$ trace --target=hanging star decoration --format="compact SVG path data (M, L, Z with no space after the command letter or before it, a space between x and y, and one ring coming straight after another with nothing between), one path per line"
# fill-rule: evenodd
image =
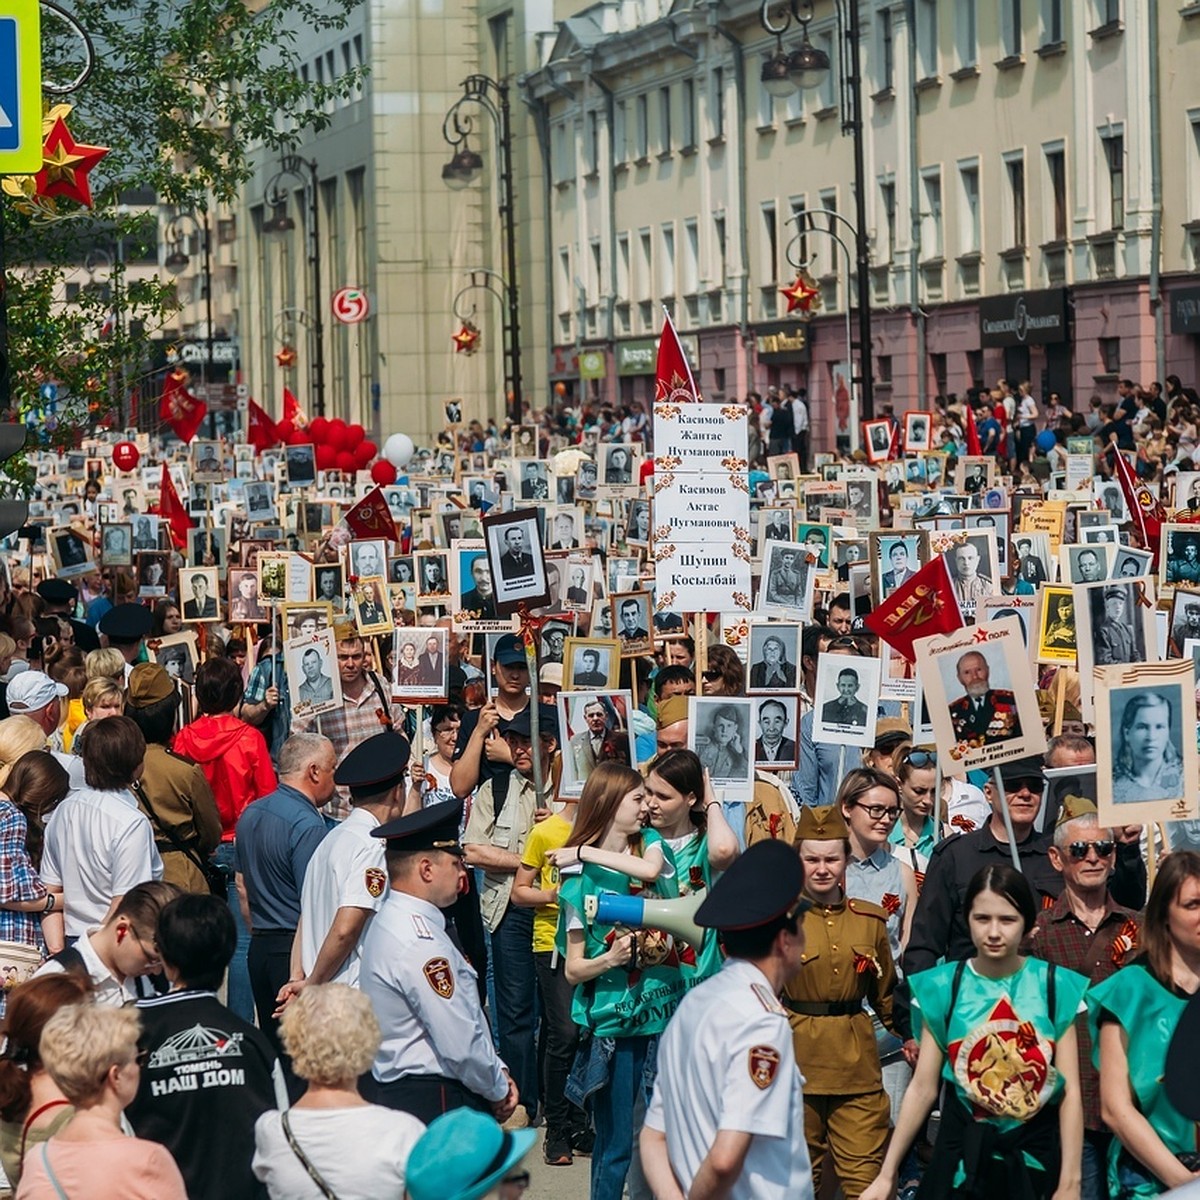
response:
M794 283L780 290L787 301L787 310L788 314L798 311L805 315L810 315L820 308L820 290L815 281L806 269L801 269Z
M275 355L277 363L281 368L288 369L292 368L296 363L298 355L296 349L288 344L284 344Z
M455 347L455 352L470 355L474 354L478 348L478 343L480 339L480 330L469 321L464 320L460 328L452 337Z
M53 105L43 118L43 167L37 174L5 176L0 183L3 192L17 200L16 210L42 220L54 220L60 215L56 197L74 201L88 208L93 206L88 174L109 152L107 147L93 146L77 142L66 125L66 119L73 110L70 104Z

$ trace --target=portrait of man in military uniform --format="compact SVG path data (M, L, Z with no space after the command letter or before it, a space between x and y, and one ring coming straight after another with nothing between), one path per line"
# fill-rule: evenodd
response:
M965 694L950 702L949 710L955 735L960 741L988 744L1022 736L1021 724L1014 693L1009 690L992 688L990 679L991 665L982 651L972 650L958 657L954 672Z

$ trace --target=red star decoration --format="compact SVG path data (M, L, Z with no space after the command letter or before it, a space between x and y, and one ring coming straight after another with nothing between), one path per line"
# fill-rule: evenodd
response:
M278 365L285 369L293 367L297 360L297 352L294 347L285 344L275 355Z
M87 208L93 207L88 174L109 152L108 148L77 143L60 115L54 122L44 142L42 170L35 175L35 191L40 196L62 196L75 200Z
M456 353L472 354L476 350L480 335L479 330L469 323L464 321L461 327L452 337Z
M811 312L819 298L820 293L818 288L807 272L801 271L794 283L790 287L779 289L787 301L787 310L789 314L797 310L806 313Z

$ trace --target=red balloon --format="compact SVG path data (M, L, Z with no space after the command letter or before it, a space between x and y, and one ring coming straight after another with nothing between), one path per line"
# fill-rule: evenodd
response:
M370 461L375 457L374 448L365 442L361 442L350 452L358 468L365 468Z
M134 443L127 441L122 441L113 447L113 461L115 466L122 471L131 471L136 468L140 459L140 452Z
M365 428L360 424L348 424L346 437L348 441L347 449L352 451L365 440Z
M371 468L371 479L380 486L388 486L394 483L397 477L397 470L388 460L380 459Z
M353 473L356 469L356 464L354 456L351 452L342 450L336 454L336 465L338 469L346 473Z
M318 444L315 450L316 465L319 470L333 470L337 464L337 451L329 444Z
M289 435L284 440L286 445L294 446L305 444L310 444L311 440L306 431L302 429L293 429Z
M325 439L326 443L332 446L339 451L348 449L344 441L347 430L346 423L338 417L329 422Z
M307 430L311 437L312 442L316 445L320 445L326 441L330 422L325 417L317 417L307 424Z
M275 424L275 432L277 439L287 442L290 436L294 432L295 426L291 420L283 420Z

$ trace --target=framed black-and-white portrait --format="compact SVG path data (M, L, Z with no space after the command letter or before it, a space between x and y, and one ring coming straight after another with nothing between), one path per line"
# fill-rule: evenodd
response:
M799 687L802 627L800 622L757 622L750 624L746 690L748 694L797 691Z
M756 607L757 612L803 621L809 620L811 616L816 567L810 560L809 548L799 543L774 541L766 543Z
M450 583L447 551L416 551L413 556L418 597L423 599L442 598L450 596Z
M266 481L248 481L244 484L243 491L246 513L252 523L269 523L277 520L274 484Z
M583 516L582 511L572 506L560 506L546 520L545 539L546 549L552 551L568 551L579 548L582 544L583 534Z
M1111 578L1118 579L1151 578L1153 570L1153 552L1121 544L1116 547L1111 570Z
M688 697L688 748L693 750L708 769L714 786L748 791L753 785L755 728L753 719L756 701L750 698L728 697L692 697Z
M444 408L445 422L447 426L455 426L463 424L463 401L459 397L445 401Z
M231 567L228 571L229 619L232 624L258 623L268 619L268 610L259 598L257 571L251 568Z
M233 460L229 460L227 470L219 441L195 441L191 448L191 468L190 477L193 482L204 484L223 483L235 474Z
M1115 478L1105 479L1098 478L1093 481L1092 494L1093 500L1099 504L1110 514L1113 521L1118 524L1124 523L1130 518L1120 484Z
M155 639L153 648L149 650L155 663L163 668L172 679L189 685L193 684L198 663L197 636L196 631L184 631Z
M629 513L626 537L628 541L643 546L649 543L651 535L651 507L649 499L640 499L630 502Z
M816 743L865 747L873 746L877 719L882 665L879 659L834 654L818 656L814 711L813 738Z
M923 451L929 451L932 447L932 424L930 414L919 410L906 411L903 420L903 450L907 454Z
M104 525L101 532L101 563L106 566L132 566L132 525L126 521L120 523Z
M132 552L152 552L159 549L159 517L152 515L137 515L132 520Z
M1167 524L1162 527L1160 546L1160 581L1165 589L1176 586L1189 587L1200 585L1200 528L1193 524Z
M1183 657L1185 644L1190 640L1200 639L1200 589L1190 589L1176 588L1172 598L1169 622L1168 655L1172 657Z
M1085 721L1094 721L1093 696L1093 667L1146 662L1158 657L1154 620L1155 608L1153 590L1145 580L1106 581L1075 585L1075 611L1077 626L1077 658L1079 671L1082 715Z
M606 445L599 448L601 467L601 484L610 489L637 489L639 485L640 447L630 444Z
M406 704L428 704L446 700L449 690L448 631L445 627L406 627L396 629L393 636L393 676L391 682L393 699Z
M179 569L179 592L183 620L188 623L199 623L216 622L222 618L221 612L218 573L215 567L191 567Z
M566 639L563 660L564 675L563 684L564 691L611 691L617 688L620 672L621 650L620 642L616 639L571 637Z
M388 558L388 582L396 584L415 583L415 572L412 555L401 555Z
M980 497L995 486L996 474L996 461L994 457L987 455L979 456L963 456L957 460L953 481L955 491L974 497Z
M1051 553L1048 535L1042 531L1030 532L1020 531L1013 538L1013 574L1019 585L1023 583L1035 589L1055 579L1055 563Z
M967 511L962 514L963 523L968 530L975 530L990 537L994 544L995 549L994 558L999 576L1007 577L1013 574L1009 559L1011 511L1005 510Z
M928 535L922 532L884 533L873 531L868 535L869 555L872 577L873 604L880 604L897 590L906 585L928 560Z
M593 459L585 459L577 467L575 477L574 497L576 501L590 501L596 498L599 481L599 466Z
M637 657L652 653L654 645L654 625L652 617L652 595L646 591L614 592L610 597L611 627L620 643L622 657Z
M552 602L539 534L538 513L535 509L523 508L506 513L489 512L484 519L484 531L495 594L495 605L498 616L510 616L523 604L531 608L544 607Z
M1097 545L1101 544L1116 546L1120 544L1120 529L1118 525L1110 523L1108 524L1093 525L1080 530L1080 541L1084 544Z
M256 566L258 577L259 594L262 600L272 604L283 603L289 599L288 584L288 569L290 554L283 552L267 552L258 554Z
M295 637L285 643L284 660L293 717L306 718L341 709L343 701L334 632L331 627L302 637Z
M90 554L90 545L79 532L70 527L61 527L50 531L48 539L56 575L63 578L69 578L90 573L95 569Z
M286 477L289 487L295 488L315 486L317 473L315 459L315 446L311 444L298 444L285 447L285 465Z
M572 622L567 620L548 620L540 627L539 636L540 662L562 664L564 660L565 646L567 640L574 632Z
M786 507L765 507L758 513L758 553L760 557L764 554L767 543L773 541L790 542L794 540L793 522L794 510Z
M988 532L978 532L959 538L944 554L952 589L964 614L973 615L977 603L1001 591L997 559L997 545L995 536Z
M314 581L314 597L319 602L328 603L334 613L345 613L344 577L342 564L316 564L313 569Z
M633 708L631 692L625 691L603 692L562 690L557 697L563 766L560 790L566 796L579 796L593 768L603 762L615 762L628 767L636 767L633 729L630 714Z
M1067 544L1060 546L1060 578L1065 582L1076 584L1096 583L1109 577L1115 550L1109 543L1102 543L1097 545Z
M170 581L170 555L166 552L155 551L151 552L139 552L136 556L136 566L139 598L156 598L166 596Z
M538 454L539 431L537 426L519 425L513 429L511 450L514 458L536 458Z
M562 607L569 611L586 613L590 611L595 592L594 577L595 561L589 553L574 553L569 555L563 567L563 586L559 599Z
M351 541L347 547L349 570L349 575L359 577L376 576L384 573L387 556L387 543L383 538Z
M550 485L549 464L545 460L531 459L518 459L516 467L516 496L523 501L550 501Z
M878 463L886 461L890 454L893 441L893 431L890 421L884 418L862 421L863 444L869 463Z
M591 621L588 628L589 637L602 640L611 638L614 627L610 602L606 599L598 599L593 602Z
M190 566L201 567L215 567L222 571L226 561L226 543L227 533L224 527L214 526L210 528L199 528L188 531L188 558Z
M357 578L351 589L351 607L357 629L362 636L369 637L391 632L393 625L386 581L382 575Z
M310 638L313 634L331 628L333 620L331 605L318 602L310 602L306 604L287 604L282 607L285 641L298 637Z
M832 530L830 525L823 523L810 523L804 522L797 525L795 541L802 545L815 560L810 564L815 572L824 573L830 571L831 559Z
M799 727L798 712L798 696L783 694L762 697L756 700L753 717L754 725L754 766L760 770L794 770L798 764Z

